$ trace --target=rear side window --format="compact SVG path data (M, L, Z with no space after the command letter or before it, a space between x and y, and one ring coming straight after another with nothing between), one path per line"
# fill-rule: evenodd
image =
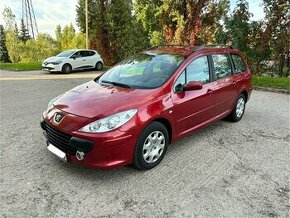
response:
M214 70L215 79L219 79L227 77L231 75L231 69L229 57L227 54L216 54L212 55Z
M88 54L88 56L92 56L96 53L93 51L89 51Z
M91 56L95 54L95 52L91 51L82 51L80 52L82 57L84 57Z
M242 59L239 55L235 54L232 54L231 56L233 61L234 67L234 72L237 73L243 72L246 71L246 68L244 63Z

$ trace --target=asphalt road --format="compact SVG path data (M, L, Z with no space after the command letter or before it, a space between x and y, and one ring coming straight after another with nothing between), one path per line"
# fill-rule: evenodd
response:
M61 93L91 79L97 72L78 72L64 78L60 75L41 72L14 73L1 71L0 75L1 113L0 163L1 167L0 178L0 194L1 198L0 217L139 217L277 217L289 217L290 140L289 95L258 91L254 91L248 104L243 119L237 123L221 121L171 145L162 163L155 169L148 171L140 171L131 166L109 170L91 170L76 165L63 163L48 151L39 124L39 119L49 100Z

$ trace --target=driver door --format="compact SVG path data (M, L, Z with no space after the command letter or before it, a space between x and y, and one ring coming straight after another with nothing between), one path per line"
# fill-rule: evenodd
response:
M172 100L174 105L173 113L176 124L176 131L179 136L183 135L209 122L213 115L214 102L214 98L212 94L213 90L213 83L211 82L209 62L207 56L202 56L193 60L185 69L179 76L174 85L174 92L172 96ZM176 91L176 86L184 85L191 81L200 81L203 85L202 89L198 90L184 91Z

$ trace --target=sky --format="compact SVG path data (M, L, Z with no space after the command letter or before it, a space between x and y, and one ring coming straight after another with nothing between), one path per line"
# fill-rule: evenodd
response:
M56 25L60 24L62 27L71 23L72 23L78 32L79 30L76 24L76 5L78 0L32 0L34 10L38 27L39 32L43 33L47 33L55 38L55 31ZM22 15L22 0L1 0L0 9L1 14L0 19L0 24L4 24L4 22L2 14L5 6L11 7L12 12L16 15L16 19L18 26L19 26ZM253 15L252 20L258 20L264 18L264 14L262 6L261 7L262 0L248 0L249 4L250 11ZM230 0L231 4L231 9L232 11L236 4L236 0Z

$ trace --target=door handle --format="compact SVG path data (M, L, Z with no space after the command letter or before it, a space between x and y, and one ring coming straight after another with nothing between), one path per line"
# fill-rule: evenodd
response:
M233 80L232 84L235 84L236 82L237 81Z

